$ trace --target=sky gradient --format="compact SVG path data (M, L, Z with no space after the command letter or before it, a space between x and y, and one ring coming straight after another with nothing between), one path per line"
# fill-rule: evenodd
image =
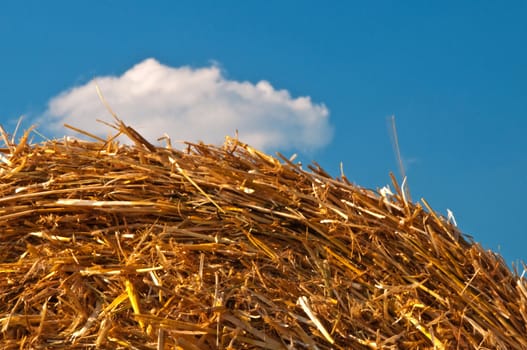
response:
M62 116L49 104L98 79L115 81L145 60L152 59L165 69L218 69L221 88L212 88L203 95L228 95L231 99L199 99L197 104L230 101L227 107L245 111L259 130L296 132L304 127L308 134L297 133L289 146L276 142L279 149L299 153L305 164L314 159L333 175L338 175L341 161L348 178L358 185L376 189L389 183L389 171L398 172L388 126L389 117L395 114L401 151L413 200L423 197L440 213L452 210L461 229L487 248L499 252L509 263L526 259L527 231L523 222L527 192L527 137L527 2L523 1L432 2L414 1L341 2L328 6L312 1L271 1L262 2L232 1L156 2L155 6L133 1L68 2L8 1L0 3L0 123L8 130L12 130L19 116L24 114L26 126L36 121L44 129L69 114L66 108ZM292 112L291 101L309 97L308 111L315 111L317 106L327 108L327 121L319 123L315 113L311 124ZM158 126L160 136L167 132L174 140L187 135L167 120L166 127ZM245 85L244 92L229 95L222 89L237 84ZM173 108L168 97L156 108L174 113L182 109ZM258 111L280 116L279 122L263 123L265 116L258 116ZM200 129L207 136L213 125L201 119ZM287 93L281 104L269 103L279 92ZM116 103L125 114L116 111L125 121L133 112ZM197 114L189 114L188 120L197 121ZM249 125L239 129L242 138ZM273 152L272 145L266 145L266 151Z

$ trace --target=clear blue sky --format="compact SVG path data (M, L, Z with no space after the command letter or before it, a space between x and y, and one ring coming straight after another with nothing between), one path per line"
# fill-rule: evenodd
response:
M527 229L525 225L527 189L527 1L414 1L328 2L268 1L167 1L149 2L129 1L4 1L0 3L0 121L9 130L19 115L26 114L28 123L46 111L50 99L97 76L120 75L149 56L168 66L209 67L213 61L221 67L226 78L236 81L269 81L275 88L288 90L292 96L308 96L327 107L334 134L329 144L302 157L316 160L334 175L338 175L339 162L343 161L347 177L363 187L378 188L389 182L388 172L398 170L387 127L387 117L396 114L401 151L406 164L409 184L414 201L424 196L438 212L453 210L461 229L485 247L500 252L509 261L526 260ZM178 130L171 130L170 135L177 137Z

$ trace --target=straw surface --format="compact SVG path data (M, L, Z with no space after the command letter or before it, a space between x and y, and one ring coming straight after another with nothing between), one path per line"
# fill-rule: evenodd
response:
M189 143L184 151L153 146L121 121L116 127L134 141L134 146L119 145L116 141L59 139L39 144L28 144L28 132L15 144L3 133L5 147L0 154L0 348L5 349L325 349L527 349L527 282L510 269L499 255L481 248L423 202L424 207L408 201L394 179L395 195L384 189L378 192L351 185L345 178L333 179L315 164L308 172L281 156L274 158L234 139L228 139L223 147Z

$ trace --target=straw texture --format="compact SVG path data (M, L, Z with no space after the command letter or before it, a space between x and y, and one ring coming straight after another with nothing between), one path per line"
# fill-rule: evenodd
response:
M393 190L372 191L331 177L315 164L307 171L279 155L275 158L229 137L223 147L188 143L185 150L154 146L121 121L114 126L133 141L133 146L120 145L114 140L57 139L38 144L28 144L29 131L15 143L2 131L5 146L0 154L0 349L400 349L527 349L527 282L509 269L499 254L484 250L423 202L411 203L393 179Z

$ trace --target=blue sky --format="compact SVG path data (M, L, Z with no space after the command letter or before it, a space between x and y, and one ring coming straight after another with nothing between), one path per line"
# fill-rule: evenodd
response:
M26 126L36 120L43 127L66 120L66 114L83 114L70 105L92 102L90 82L96 77L125 122L135 109L122 95L130 95L123 73L138 78L152 76L147 66L162 73L156 83L168 87L158 106L147 104L161 116L155 130L177 139L201 131L205 138L213 135L210 119L198 120L198 112L187 114L196 132L187 135L179 124L161 124L168 114L184 110L186 105L167 105L176 84L167 77L186 83L186 78L209 77L192 81L209 86L211 90L189 89L189 99L204 95L211 96L201 106L224 112L222 119L234 110L256 119L232 119L225 128L241 123L240 137L246 135L270 152L274 143L289 154L298 150L304 162L314 159L336 176L342 160L348 178L363 187L378 188L389 183L389 171L398 172L387 124L390 115L396 115L400 146L413 199L425 198L439 213L451 208L461 229L487 248L500 252L509 263L527 259L525 213L527 157L527 38L527 1L464 1L417 1L333 2L331 6L312 1L268 1L263 2L245 1L159 1L152 5L137 1L74 2L70 1L7 1L0 3L0 119L5 128L12 130L19 115L25 115ZM290 147L283 144L283 134L292 135ZM279 116L270 123L261 112ZM137 101L152 101L151 92L143 96ZM148 125L148 118L137 123Z

